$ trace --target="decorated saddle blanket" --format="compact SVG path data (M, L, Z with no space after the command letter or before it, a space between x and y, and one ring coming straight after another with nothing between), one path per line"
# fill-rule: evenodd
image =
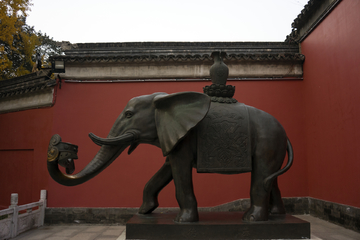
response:
M251 157L251 146L249 122L249 115L246 105L242 103L235 103L229 104L225 103L211 102L210 108L208 114L199 124L197 128L197 144L198 148L197 165L197 171L209 173L214 172L229 173L234 172L248 172L252 170Z

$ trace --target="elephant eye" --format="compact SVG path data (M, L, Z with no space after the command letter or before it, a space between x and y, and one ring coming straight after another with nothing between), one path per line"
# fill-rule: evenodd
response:
M133 112L129 111L126 111L125 114L126 119L127 118L131 118L133 116Z

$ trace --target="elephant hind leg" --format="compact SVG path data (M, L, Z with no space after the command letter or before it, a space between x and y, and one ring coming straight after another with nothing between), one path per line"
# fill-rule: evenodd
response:
M251 205L249 209L245 213L242 220L249 221L267 221L269 213L272 214L285 214L285 208L282 200L280 191L278 187L277 178L273 179L271 190L267 191L263 188L262 181L257 178L255 173L255 177L252 177L251 196Z
M276 178L270 181L269 188L264 188L264 180L280 169L284 156L285 150L277 147L276 144L277 141L270 141L257 142L257 149L253 158L253 168L251 176L251 184L250 197L251 205L249 209L244 213L243 218L244 221L267 221L271 207L270 202L271 197L277 207L281 207L281 196L278 187Z
M173 179L172 174L171 166L170 166L169 162L165 162L165 163L155 174L147 183L144 188L143 195L143 201L142 205L139 210L140 215L141 214L149 214L159 206L158 199L158 195L161 190Z
M243 220L252 222L255 221L267 221L269 213L269 206L270 190L265 190L263 183L265 178L271 174L271 171L269 171L268 167L263 164L257 164L266 162L262 156L256 156L253 160L253 169L251 177L250 200L251 204L249 209L245 212L243 216Z
M255 176L258 175L253 172L251 182L251 186L250 197L251 205L249 209L245 212L243 216L243 220L251 222L256 221L266 221L268 220L269 210L269 191L266 191L262 183L265 178L261 178Z
M277 178L275 178L272 185L270 196L270 213L273 214L285 214L285 209L281 196L280 190L279 190Z

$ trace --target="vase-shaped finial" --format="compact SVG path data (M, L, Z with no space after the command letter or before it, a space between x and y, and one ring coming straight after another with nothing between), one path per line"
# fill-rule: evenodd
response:
M230 104L238 101L233 98L235 91L235 87L230 85L226 85L227 80L229 72L227 65L222 60L226 55L226 53L218 51L211 54L214 60L214 64L210 68L210 74L212 85L203 87L204 93L211 97L211 102L226 103Z
M226 64L224 63L222 58L227 54L224 52L213 52L211 56L212 56L214 60L214 64L211 66L210 70L210 74L211 80L213 84L217 84L226 85L227 77L228 79L229 70Z

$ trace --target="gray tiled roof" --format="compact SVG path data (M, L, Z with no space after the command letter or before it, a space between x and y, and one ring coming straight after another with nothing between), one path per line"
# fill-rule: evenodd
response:
M0 81L0 99L3 98L29 93L41 90L52 87L56 84L56 81L50 78L51 74L52 74L51 70L42 70L37 72L18 77L7 80Z
M53 60L63 60L67 62L142 62L175 61L212 61L211 53L215 51L227 52L227 56L225 60L240 60L253 61L276 60L303 60L304 57L299 53L299 48L297 44L292 44L281 42L133 42L131 43L88 43L72 44L70 49L65 50L65 55L54 56Z

